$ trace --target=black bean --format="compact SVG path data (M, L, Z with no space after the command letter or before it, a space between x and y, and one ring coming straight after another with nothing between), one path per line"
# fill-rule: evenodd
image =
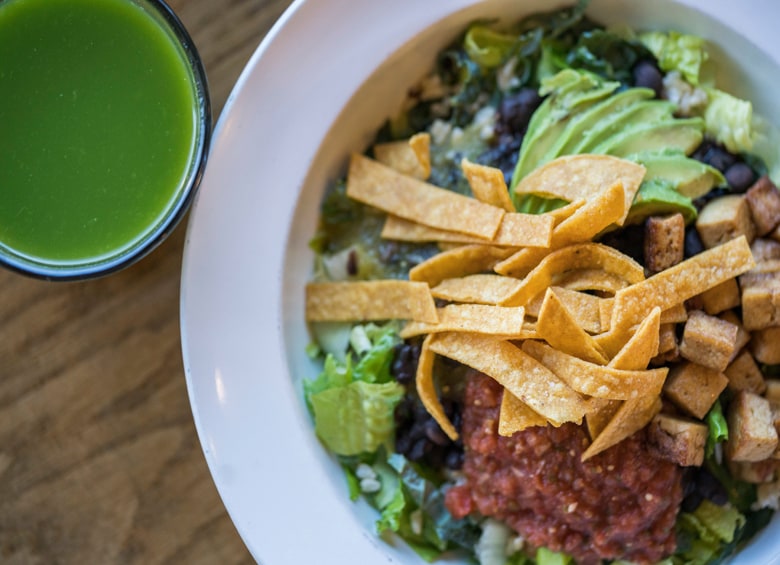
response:
M444 464L447 469L453 470L457 470L461 468L463 464L464 460L464 453L462 449L453 448L448 451L446 455L444 460Z
M736 162L725 171L724 175L729 185L734 193L743 193L747 191L756 180L756 176L752 168L744 162Z
M696 491L703 497L718 505L725 505L728 501L728 496L727 492L721 483L710 473L706 469L702 468L698 474L696 481Z
M724 148L718 145L710 145L709 147L703 156L702 161L714 167L722 172L724 172L737 161L737 157L729 152Z
M614 248L631 257L635 260L641 263L644 261L644 224L640 225L631 225L619 230L608 233L601 239L601 243Z
M702 495L697 492L694 492L684 498L682 502L680 507L683 512L694 512L699 506L703 500Z
M513 133L522 133L526 130L532 114L541 103L542 99L534 88L525 87L514 93L505 97L501 102L498 109L498 119L499 127L502 132Z
M395 451L403 455L407 454L410 451L413 444L413 441L411 437L408 433L408 430L400 428L396 430L395 445Z
M431 419L425 423L425 434L428 439L435 444L441 446L445 446L451 442L450 438L446 435L439 425L435 420Z
M352 249L348 255L346 267L347 274L350 276L356 276L358 273L358 256L356 250Z
M698 254L704 251L704 246L698 233L695 226L691 225L686 230L684 244L684 256L687 258Z
M663 89L663 76L660 70L657 66L654 61L648 60L642 60L635 65L632 71L635 86L649 88L655 92L656 97L660 97Z
M404 384L410 383L414 380L419 359L420 349L420 345L405 342L395 346L394 355L390 370L391 374L399 383Z
M415 462L419 462L424 460L426 456L431 450L433 446L427 439L421 438L414 442L411 448L406 455L408 459Z

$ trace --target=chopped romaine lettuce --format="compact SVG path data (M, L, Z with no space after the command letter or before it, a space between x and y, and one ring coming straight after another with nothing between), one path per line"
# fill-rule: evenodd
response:
M639 39L655 56L661 69L666 72L676 70L681 72L687 81L694 85L698 85L702 66L708 59L706 44L703 38L697 36L671 31L667 32L653 31L639 34Z
M322 371L316 379L304 381L304 395L315 422L315 431L329 449L338 455L351 455L373 451L391 441L394 434L394 409L403 396L405 389L391 378L390 369L394 347L400 341L397 324L391 322L382 326L369 324L353 330L352 349L341 362L332 353L326 356ZM357 355L357 362L353 362L353 353Z
M737 98L729 94L714 88L707 88L708 102L704 111L705 129L707 134L721 143L730 151L734 153L747 152L751 151L753 147L753 134L752 130L753 118L752 104L748 101Z
M716 401L708 413L705 418L709 431L705 449L705 453L706 457L712 457L714 453L715 445L728 440L728 427L727 422L723 414L720 399Z
M537 565L568 565L572 562L572 558L564 553L556 552L550 550L546 548L538 548L536 555L536 559Z
M467 32L464 39L464 47L469 57L479 65L486 68L493 68L499 66L506 58L512 50L517 41L517 37L510 34L500 33L482 24L472 25Z
M394 435L394 408L404 395L404 388L394 381L380 384L355 381L347 385L328 389L311 395L309 399L314 417L316 433L330 450L339 455L352 455L374 451L380 446L388 443Z

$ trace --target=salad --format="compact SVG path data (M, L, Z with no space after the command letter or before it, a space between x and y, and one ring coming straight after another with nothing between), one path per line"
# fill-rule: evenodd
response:
M780 319L772 307L780 256L780 195L770 178L778 156L751 104L717 88L705 40L684 33L606 28L586 17L586 1L569 8L530 16L506 28L476 21L439 56L435 70L410 91L404 108L379 131L367 156L353 156L348 177L330 187L322 204L320 225L311 245L318 255L306 305L313 338L307 353L323 362L320 376L304 382L303 393L320 440L340 461L353 499L363 496L377 511L377 535L401 538L428 562L450 553L465 555L483 565L583 563L717 563L726 559L768 523L778 503L775 403L780 402L779 359L773 351ZM546 388L513 379L519 365L547 375ZM408 189L413 201L388 197L390 185ZM572 373L593 375L587 383L566 380ZM566 391L554 396L560 379Z

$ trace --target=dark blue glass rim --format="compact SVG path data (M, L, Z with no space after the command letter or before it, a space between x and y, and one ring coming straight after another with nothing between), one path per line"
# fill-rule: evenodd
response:
M188 210L196 194L202 179L208 156L212 131L211 105L207 77L202 60L192 39L181 21L170 6L163 0L130 0L154 9L167 25L184 52L193 75L198 104L198 119L200 133L194 153L194 158L190 166L190 174L187 184L181 190L178 200L153 232L141 243L131 250L110 259L81 265L64 265L60 266L34 262L0 254L0 266L30 277L50 281L74 281L92 279L112 274L133 264L145 257L160 245L175 229Z

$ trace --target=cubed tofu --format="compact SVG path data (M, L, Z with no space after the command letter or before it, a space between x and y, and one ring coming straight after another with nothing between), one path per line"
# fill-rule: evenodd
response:
M750 210L757 235L762 236L772 231L780 222L780 193L772 181L765 175L758 179L746 193L745 198L748 204Z
M725 370L724 373L729 380L728 388L734 391L745 390L758 394L763 394L766 389L766 384L763 376L751 353L744 349Z
M718 371L722 371L728 366L730 359L734 356L738 329L736 325L698 310L690 311L684 327L683 335L680 345L680 354L685 358L693 362Z
M685 362L670 370L663 388L664 394L680 409L684 412L699 419L703 419L721 393L728 384L728 379L723 373L692 362Z
M728 458L733 461L761 461L771 457L778 445L778 436L774 426L772 413L769 401L765 398L747 391L740 391L733 398L728 408L727 415L729 438L726 444L726 453Z
M702 306L705 312L711 316L736 307L740 305L740 294L738 285L736 279L729 279L724 282L706 291L700 295Z
M654 216L647 219L645 223L644 254L645 266L649 271L656 273L680 263L683 259L685 232L685 222L682 214L677 213L666 217Z
M772 404L780 404L780 379L775 379L769 378L765 380L766 390L765 388L764 397L768 399Z
M749 243L755 238L755 229L747 202L744 196L738 195L728 195L712 200L706 204L699 214L696 223L696 228L703 243L706 248L712 248L744 234Z
M744 462L732 461L727 458L727 466L733 477L742 481L754 484L763 484L775 481L778 477L778 472L780 469L780 461L773 459L767 459L756 462Z
M748 286L742 290L741 300L743 325L748 330L759 330L780 325L780 287L771 289L760 286Z
M780 259L780 242L771 239L763 238L757 238L751 245L751 252L754 258L757 263L770 260Z
M771 365L780 364L780 327L768 327L763 329L753 332L750 344L750 348L756 361L762 363Z
M750 341L751 335L743 326L739 317L733 310L728 310L719 315L719 318L737 326L738 330L735 346L735 351L734 355L730 361L732 361L736 356Z
M653 452L663 458L682 466L699 466L703 463L705 452L705 446L709 430L705 424L688 419L666 414L657 414L648 426L647 431L647 438Z

